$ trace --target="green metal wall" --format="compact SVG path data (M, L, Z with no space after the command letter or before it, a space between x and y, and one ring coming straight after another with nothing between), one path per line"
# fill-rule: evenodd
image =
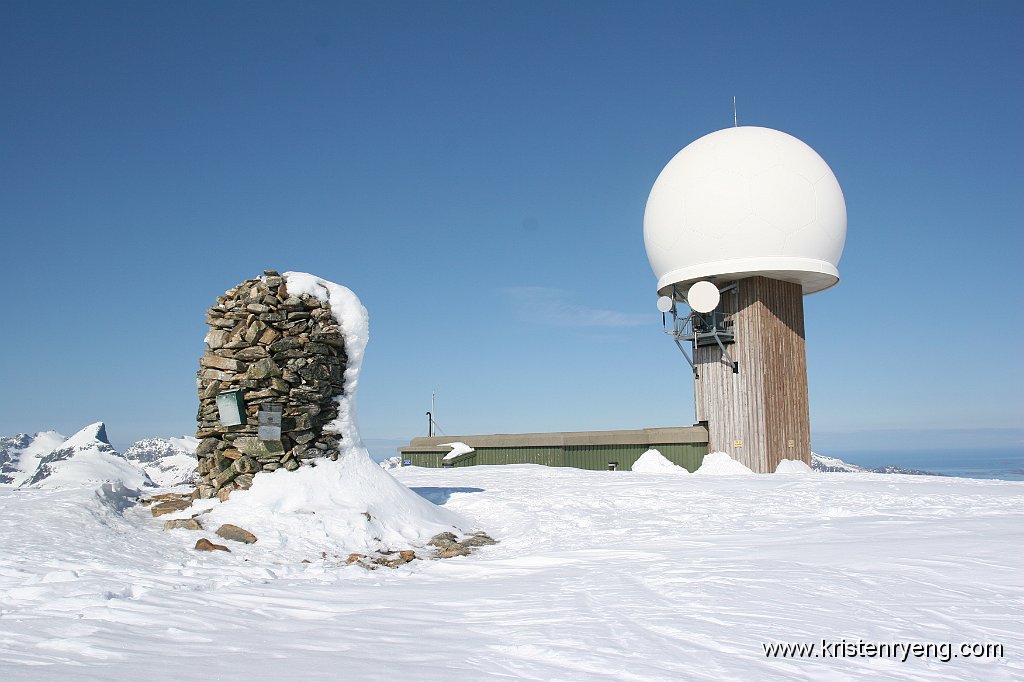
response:
M474 453L475 457L468 458L474 465L520 464L540 464L548 466L563 466L561 449L549 447L509 447L507 448L477 448Z
M403 461L409 461L411 466L415 466L429 468L440 468L443 454L434 452L403 452L401 455Z
M476 448L475 452L456 461L454 466L494 465L503 464L540 464L550 466L564 466L594 470L607 470L609 462L617 462L618 470L629 470L642 453L652 446L673 463L692 471L699 467L707 450L707 443L676 443L652 445L579 445L559 447L522 447ZM403 459L412 461L410 465L431 468L440 468L445 453L435 451L403 452Z

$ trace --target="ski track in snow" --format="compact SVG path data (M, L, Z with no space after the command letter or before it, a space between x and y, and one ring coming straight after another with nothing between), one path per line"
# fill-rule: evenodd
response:
M116 495L74 490L0 490L0 676L1 680L196 679L380 679L398 674L412 680L685 680L758 679L1010 680L1024 678L1024 483L876 474L755 475L710 477L515 466L394 470L396 478L475 522L502 542L465 557L369 572L343 563L345 549L325 547L329 558L304 565L260 545L230 544L231 554L192 551L196 538L212 532L168 531L141 506L121 508ZM1006 648L1004 659L809 659L767 659L761 642L818 642L822 639L877 642L999 642Z

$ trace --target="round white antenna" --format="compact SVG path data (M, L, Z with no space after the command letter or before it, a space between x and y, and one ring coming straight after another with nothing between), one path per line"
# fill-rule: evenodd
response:
M687 301L692 309L701 313L708 313L713 311L718 305L721 297L718 289L712 282L706 281L699 281L692 285L687 292Z
M673 299L668 296L662 296L658 298L657 305L658 310L662 313L667 313L671 311L673 307Z

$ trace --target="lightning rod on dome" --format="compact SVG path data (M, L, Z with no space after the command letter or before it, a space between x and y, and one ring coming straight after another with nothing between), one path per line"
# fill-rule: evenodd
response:
M734 127L738 127L737 107L736 96L733 96L734 121Z

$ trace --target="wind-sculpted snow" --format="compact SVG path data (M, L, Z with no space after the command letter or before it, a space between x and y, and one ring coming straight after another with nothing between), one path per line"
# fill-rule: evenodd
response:
M417 560L395 570L368 571L335 557L328 537L311 532L290 545L268 536L251 545L229 542L232 553L192 551L199 532L168 531L141 506L123 506L117 490L0 490L0 680L108 679L367 680L398 676L414 680L532 679L537 680L1007 680L1024 678L1024 490L1023 483L863 473L803 475L678 476L515 465L384 471L502 541L466 557L440 561ZM1004 659L897 660L857 658L766 659L762 642L818 642L822 639L878 642L998 642L1005 646ZM288 514L319 511L278 492L274 497ZM228 517L203 521L211 528Z

